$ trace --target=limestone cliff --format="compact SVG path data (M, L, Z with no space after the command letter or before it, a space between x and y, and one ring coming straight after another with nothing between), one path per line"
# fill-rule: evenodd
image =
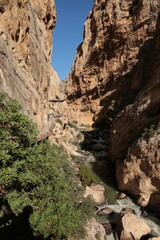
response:
M58 77L54 71L50 66L50 61L52 46L52 34L56 21L56 14L54 2L53 0L46 0L42 1L38 0L0 0L0 89L9 94L9 96L18 99L23 105L24 113L29 114L34 121L38 123L41 135L43 135L52 130L53 126L52 121L48 122L47 114L50 112L48 100L54 97L56 85L59 81Z
M80 123L88 123L101 122L106 128L110 126L110 142L109 153L111 160L115 162L117 166L117 180L120 189L130 193L136 197L141 205L153 207L160 211L157 203L160 199L160 177L159 173L160 155L159 123L160 119L160 60L159 56L160 46L159 18L160 4L160 0L95 0L93 9L89 14L84 27L84 40L77 49L76 57L66 83L63 84L67 95L70 108L70 118L76 120ZM149 135L151 127L154 126L153 134ZM143 136L147 135L147 139Z
M93 9L88 16L84 28L84 39L82 44L77 49L76 59L73 64L72 69L67 81L66 92L70 101L70 105L72 109L72 117L75 117L74 111L78 111L80 113L76 115L78 121L85 121L90 123L103 116L106 116L107 106L111 104L111 99L114 99L119 106L123 101L127 101L130 97L138 92L141 87L142 82L138 80L140 73L137 73L137 79L131 87L131 84L133 76L131 76L133 70L139 60L141 49L149 44L149 39L153 38L155 32L157 15L158 15L158 1L144 0L146 1L138 0L130 1L124 0L116 0L112 1L104 0L99 1L95 0ZM73 108L71 102L74 101Z

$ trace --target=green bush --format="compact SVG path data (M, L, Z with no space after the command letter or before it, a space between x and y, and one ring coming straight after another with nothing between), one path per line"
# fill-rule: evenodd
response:
M51 236L57 239L67 238L73 236L78 238L84 231L83 226L85 222L90 216L92 212L92 205L86 209L86 201L81 200L82 192L75 180L75 177L70 166L65 156L54 146L47 141L42 143L36 144L36 140L38 132L34 123L26 116L20 113L21 106L14 100L8 100L6 94L0 94L0 181L0 192L1 196L0 203L0 232L8 226L9 227L18 216L28 217L29 225L33 231L33 236L39 236L46 237L51 240ZM26 232L22 231L23 239L30 240L29 235L24 236ZM26 215L26 209L30 206L30 211ZM18 234L18 225L15 230ZM22 239L21 236L15 240ZM27 222L25 219L25 223L27 226Z
M81 180L84 184L85 185L91 185L93 183L99 183L100 181L98 177L96 175L90 168L87 164L82 164L80 168L79 173Z

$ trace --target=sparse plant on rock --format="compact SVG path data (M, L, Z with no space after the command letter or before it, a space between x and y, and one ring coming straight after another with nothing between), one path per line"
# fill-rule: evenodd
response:
M153 124L149 127L145 128L143 134L142 132L142 136L145 138L148 138L153 136L155 132L155 125Z
M77 124L74 122L68 122L68 126L72 128L77 129Z
M114 111L115 110L115 106L116 102L115 100L112 100L111 103L108 108L109 110Z

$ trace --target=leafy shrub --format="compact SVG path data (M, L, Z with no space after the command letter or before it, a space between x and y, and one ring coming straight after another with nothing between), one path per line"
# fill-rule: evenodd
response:
M16 100L8 100L6 94L0 94L0 181L0 192L1 196L0 203L0 217L4 220L0 222L0 232L12 223L17 217L22 216L28 219L29 223L28 223L33 231L34 236L41 236L50 239L52 236L57 239L67 238L71 236L77 237L84 232L83 225L92 213L92 205L88 208L86 208L86 202L81 199L82 191L76 182L73 172L69 165L67 160L63 154L54 146L47 141L39 144L35 144L38 132L34 123L26 116L20 113L21 106ZM25 236L24 228L21 232L23 239L29 240L32 239L27 235ZM18 233L18 226L16 226L16 233ZM22 239L21 235L15 239ZM28 212L26 215L26 209L29 209ZM25 225L27 225L27 220L25 220Z
M85 185L91 185L93 183L99 183L100 180L99 179L96 175L90 168L88 165L84 164L82 164L80 168L79 173L81 180Z

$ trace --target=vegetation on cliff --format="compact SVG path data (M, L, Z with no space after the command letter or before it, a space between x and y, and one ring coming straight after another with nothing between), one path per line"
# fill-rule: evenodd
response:
M38 132L34 123L26 116L20 112L21 108L20 104L15 100L10 99L4 94L0 93L0 181L0 235L4 240L4 233L7 240L10 239L10 235L6 236L11 233L13 239L53 239L64 239L71 236L80 236L83 232L83 226L85 222L91 214L92 208L88 200L81 200L81 190L75 181L74 174L65 156L54 146L47 141L37 144L36 140Z

